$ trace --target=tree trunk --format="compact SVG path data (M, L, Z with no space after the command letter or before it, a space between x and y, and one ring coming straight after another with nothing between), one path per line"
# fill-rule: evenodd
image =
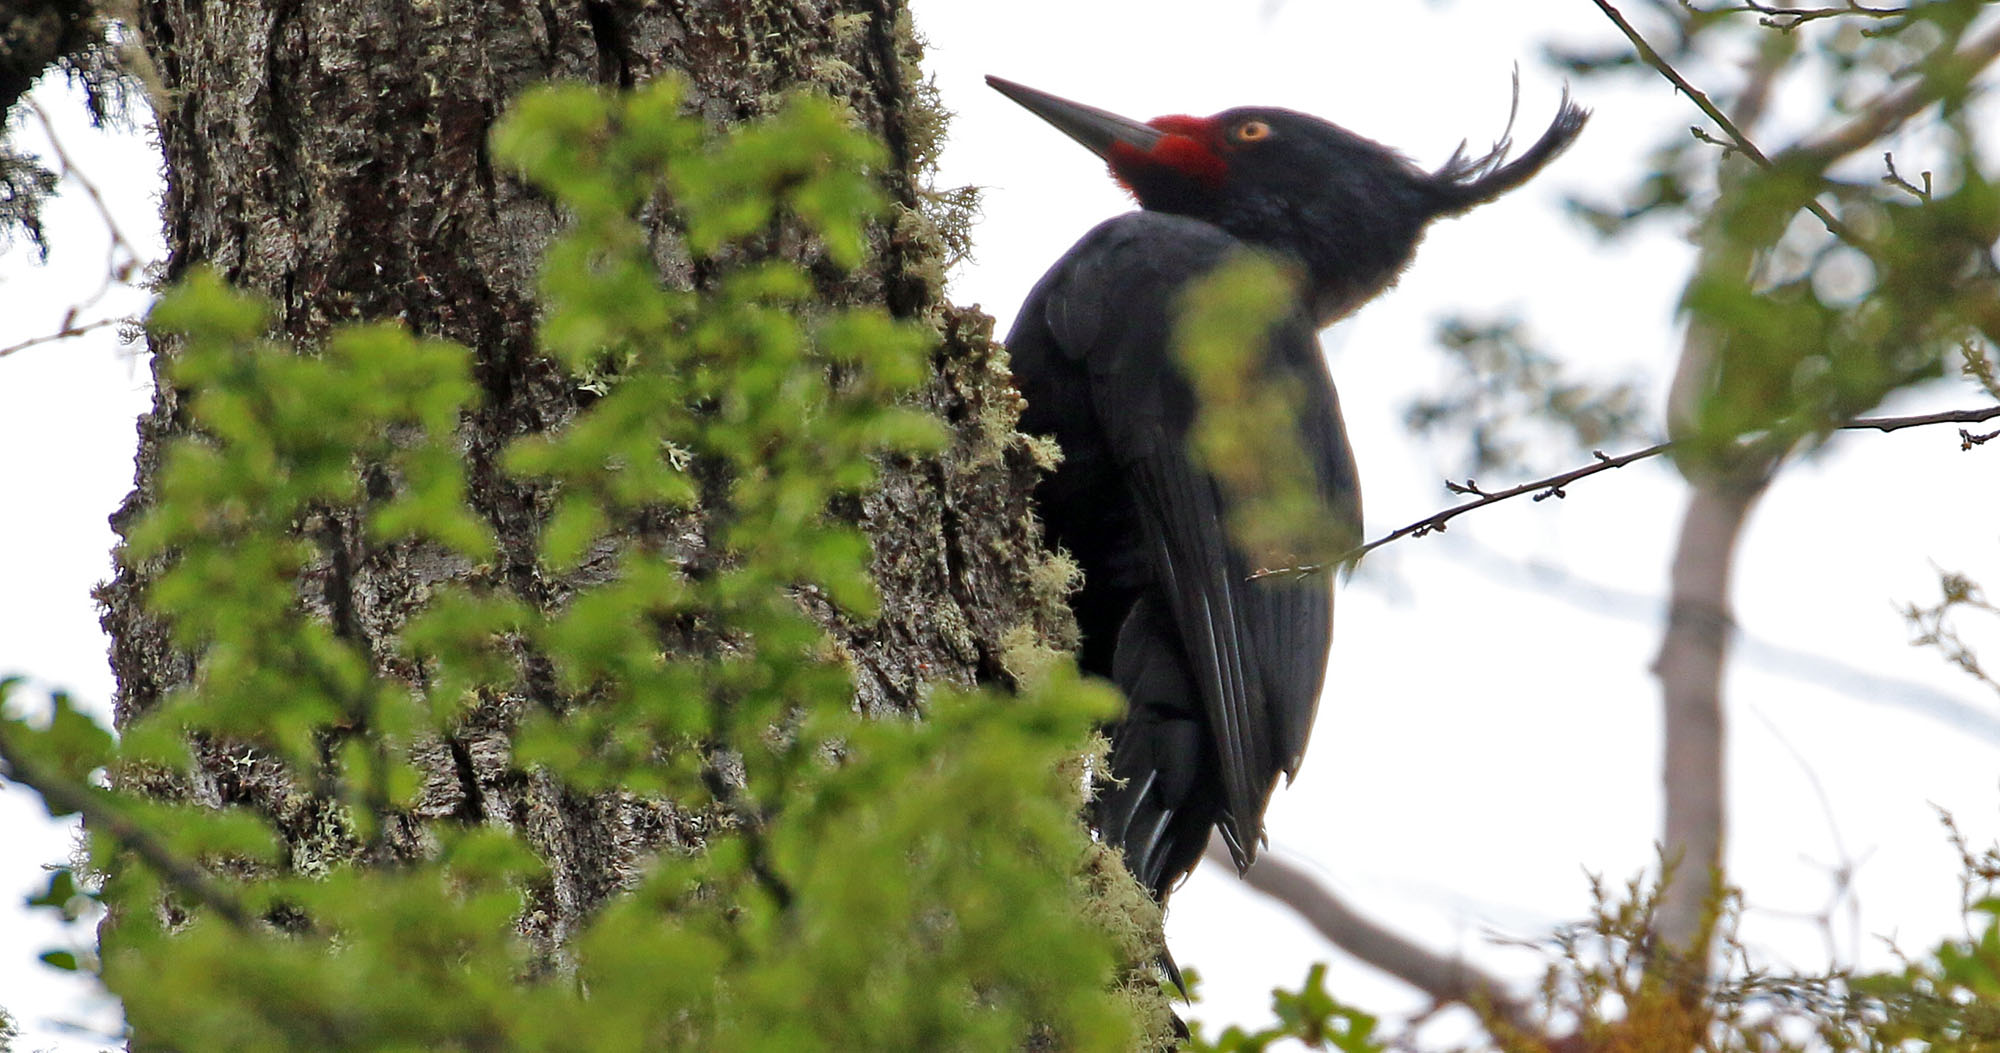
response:
M164 89L157 121L166 161L167 280L203 263L277 304L277 335L309 346L338 322L386 318L473 347L484 403L461 423L473 503L498 535L499 556L484 568L433 558L417 547L361 549L353 513L331 513L319 563L301 578L300 601L367 643L382 674L400 675L392 641L426 594L448 581L474 578L549 610L576 586L537 565L537 533L549 494L504 475L495 460L508 440L563 425L589 396L535 349L535 272L541 252L564 222L553 206L489 162L488 132L513 95L541 80L564 79L622 88L677 69L692 81L691 106L718 124L756 117L792 88L809 87L843 100L890 148L896 166L883 176L899 208L867 268L822 285L831 301L884 303L897 315L930 320L942 335L924 402L954 428L955 443L940 456L890 466L881 487L856 510L871 534L884 614L871 626L826 620L858 673L857 705L874 714L914 710L930 681L1005 680L1011 654L1067 641L1064 578L1040 546L1027 501L1035 465L1014 426L1017 400L986 318L941 301L943 230L964 229L965 217L920 191L943 121L917 70L918 50L898 0L722 0L653 4L614 0L423 4L402 0L145 0L140 30ZM391 818L385 850L393 857L421 853L426 820L501 823L540 850L551 876L520 920L524 933L558 958L564 940L654 852L700 849L710 817L655 798L577 796L512 763L509 733L522 713L561 701L531 660L518 696L489 704L426 756L427 788L413 814ZM205 745L189 782L143 788L270 815L301 871L367 858L305 786L241 749ZM159 568L121 557L117 577L101 591L119 686L115 712L122 727L188 678L192 666L140 601ZM176 391L162 385L141 430L135 490L113 521L123 532L150 500L163 442L182 428ZM651 217L663 280L692 288L704 284L666 217ZM649 540L695 559L701 533L664 522L645 527ZM805 246L773 248L810 263ZM156 363L174 350L155 341Z

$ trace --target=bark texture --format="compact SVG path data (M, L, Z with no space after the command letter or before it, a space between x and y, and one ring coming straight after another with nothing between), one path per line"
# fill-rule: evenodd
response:
M883 302L899 315L930 320L942 336L924 403L953 426L957 441L940 456L890 465L883 485L854 510L871 532L884 613L874 625L852 625L821 609L859 674L858 705L873 713L916 709L928 683L1005 679L1012 659L1069 634L1064 571L1041 550L1028 505L1034 458L1013 427L1018 400L985 316L947 306L940 297L944 230L964 226L921 186L943 119L917 72L918 49L897 0L543 0L461 4L390 0L147 0L140 29L165 90L158 122L168 178L165 206L169 281L204 263L278 304L278 336L312 344L337 322L388 318L474 348L485 402L461 425L474 503L499 537L499 558L479 569L418 546L365 547L352 509L303 525L322 553L300 584L300 601L372 651L381 672L401 676L392 645L402 624L439 583L473 577L547 610L604 567L557 579L536 563L536 534L550 495L501 474L495 460L508 440L563 425L592 397L534 350L534 267L562 222L554 208L489 163L487 134L511 96L551 77L626 87L673 68L693 82L692 105L717 124L757 116L800 85L843 99L891 148L897 167L885 176L899 208L864 272L821 281L830 302ZM429 752L422 805L391 822L390 857L423 852L426 821L494 822L521 831L546 859L552 876L521 924L549 952L657 852L699 850L718 817L632 796L578 797L511 763L509 731L533 707L563 704L527 655L518 693L488 706ZM191 780L148 789L264 811L285 832L294 865L307 872L358 857L361 847L294 776L241 747L207 746ZM125 560L101 594L118 679L117 720L127 723L189 677L192 665L138 601L159 567ZM161 385L153 411L141 420L136 488L113 522L123 530L148 503L163 442L181 428L176 391ZM663 515L631 526L651 546L693 566L706 558L699 514ZM689 261L667 217L654 216L656 255L666 280L699 289L708 277ZM811 241L776 237L768 248L815 265Z

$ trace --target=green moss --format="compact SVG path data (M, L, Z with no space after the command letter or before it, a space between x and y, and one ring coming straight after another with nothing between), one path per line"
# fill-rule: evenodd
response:
M1033 624L1024 622L1009 628L1000 639L1002 669L1018 684L1033 685L1041 682L1054 664L1069 658L1069 652L1051 647Z
M1027 448L1037 467L1044 471L1052 471L1062 463L1063 453L1059 445L1050 437L1024 434L1023 438Z

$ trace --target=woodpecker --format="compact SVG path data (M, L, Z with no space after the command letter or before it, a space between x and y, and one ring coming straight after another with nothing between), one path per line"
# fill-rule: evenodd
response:
M1240 873L1253 862L1263 836L1262 818L1278 777L1297 773L1322 690L1332 619L1331 571L1266 577L1226 533L1231 499L1186 446L1197 399L1171 352L1172 323L1182 291L1240 251L1274 253L1304 275L1285 319L1268 331L1253 333L1264 378L1291 383L1304 397L1296 427L1325 516L1358 539L1361 525L1357 471L1316 334L1394 283L1432 220L1464 213L1523 184L1575 140L1588 115L1565 95L1547 132L1512 162L1506 137L1479 158L1459 150L1436 171L1425 171L1383 145L1306 114L1264 106L1231 109L1208 117L1166 116L1142 123L989 75L987 83L1099 156L1140 208L1098 225L1057 261L1027 297L1007 341L1017 386L1026 400L1020 430L1054 438L1063 458L1037 485L1037 506L1048 536L1079 562L1084 580L1071 601L1082 634L1080 665L1123 689L1129 710L1109 731L1111 770L1092 806L1092 825L1159 902L1197 865L1212 828L1219 829Z

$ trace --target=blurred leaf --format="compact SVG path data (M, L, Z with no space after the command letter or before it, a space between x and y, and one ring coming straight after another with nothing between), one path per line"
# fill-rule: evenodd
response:
M1405 411L1406 424L1419 434L1465 435L1471 447L1465 457L1465 474L1526 469L1530 450L1542 461L1558 455L1548 451L1559 443L1568 451L1560 456L1581 456L1606 447L1641 442L1647 429L1640 384L1630 379L1602 386L1572 378L1563 362L1536 344L1521 321L1513 319L1482 323L1454 317L1439 325L1438 342L1455 370L1443 392L1415 401Z
M1317 474L1298 435L1303 393L1271 365L1273 358L1267 342L1288 326L1290 340L1311 342L1310 328L1295 312L1297 275L1288 263L1260 254L1244 253L1230 259L1184 292L1174 330L1175 356L1188 373L1198 410L1189 440L1196 457L1231 497L1229 533L1260 567L1279 567L1330 563L1360 543L1351 509L1331 509L1318 493ZM1268 333L1267 341L1245 341L1243 333Z

